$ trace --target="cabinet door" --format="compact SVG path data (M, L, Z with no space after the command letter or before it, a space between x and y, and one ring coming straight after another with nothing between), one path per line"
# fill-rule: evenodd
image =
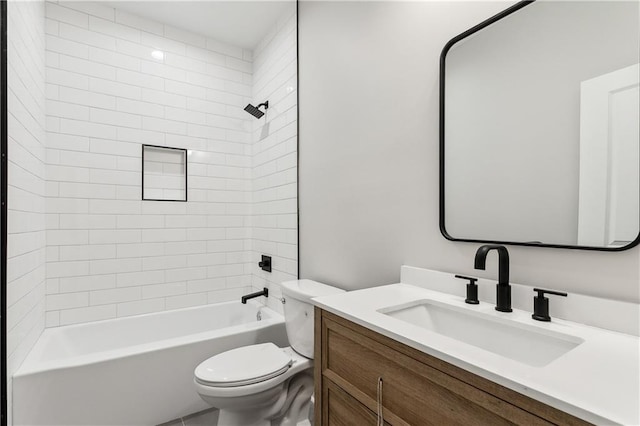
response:
M347 393L334 383L329 380L325 380L323 384L323 394L322 403L323 417L322 426L377 426L377 415Z

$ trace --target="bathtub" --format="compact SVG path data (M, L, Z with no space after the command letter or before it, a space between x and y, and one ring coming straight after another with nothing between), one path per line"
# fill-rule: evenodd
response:
M193 385L193 371L200 362L211 356L236 347L270 341L280 346L287 346L284 318L273 310L254 303L227 302L218 304L83 324L46 329L13 378L13 420L15 425L157 425L210 407L200 399Z

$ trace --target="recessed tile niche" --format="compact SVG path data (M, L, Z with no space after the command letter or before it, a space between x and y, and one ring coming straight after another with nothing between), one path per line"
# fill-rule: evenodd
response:
M187 201L187 150L178 148L164 147L149 145L142 145L142 170L143 174L142 183L142 199L156 201Z

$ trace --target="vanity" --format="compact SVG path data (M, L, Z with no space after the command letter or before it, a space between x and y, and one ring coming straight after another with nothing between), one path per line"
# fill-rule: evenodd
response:
M638 424L640 420L639 364L640 340L635 336L555 318L548 323L531 319L531 309L520 309L533 295L529 287L514 284L514 310L510 313L496 312L493 304L482 301L477 305L464 304L464 291L452 274L407 267L402 267L402 283L377 287L314 299L316 307L315 316L315 420L317 425L442 425L446 424L483 425L519 424L528 425ZM636 304L602 305L604 315L610 309L624 315L638 315ZM571 294L574 303L599 304L597 299ZM563 303L559 301L551 306L561 312ZM451 289L457 289L459 294L450 294Z
M427 354L317 307L316 315L317 347L316 359L321 360L316 365L318 381L316 395L321 395L317 406L320 411L317 424L373 424L377 421L379 409L386 425L430 425L459 424L498 425L517 424L528 425L561 424L579 425L588 423L566 413L510 390ZM378 397L382 400L379 406Z

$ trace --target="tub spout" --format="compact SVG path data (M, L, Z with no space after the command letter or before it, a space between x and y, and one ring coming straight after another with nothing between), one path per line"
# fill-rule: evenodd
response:
M268 288L264 287L262 291L249 294L241 297L241 302L246 305L247 300L258 297L263 296L268 297Z

